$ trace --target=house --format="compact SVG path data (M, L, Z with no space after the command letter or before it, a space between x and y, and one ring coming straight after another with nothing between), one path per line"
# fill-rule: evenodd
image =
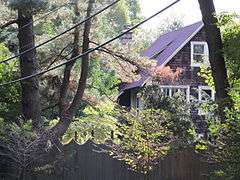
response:
M177 83L171 84L172 83L161 84L160 87L162 91L165 95L172 96L175 92L180 91L185 95L186 101L190 101L190 97L194 96L200 101L204 101L204 94L208 94L213 101L215 97L214 89L213 91L198 74L201 65L209 66L208 51L208 45L206 41L206 37L205 30L203 22L198 22L193 24L179 29L165 34L159 37L143 54L143 56L153 59L157 60L157 66L169 66L173 71L180 67L183 71L180 78L182 80ZM140 79L132 83L123 85L121 88L121 93L119 97L119 101L120 105L128 107L138 107L140 102L137 96L137 93L139 89L147 84L150 79L149 75L142 73ZM198 110L194 113L200 115L201 112Z

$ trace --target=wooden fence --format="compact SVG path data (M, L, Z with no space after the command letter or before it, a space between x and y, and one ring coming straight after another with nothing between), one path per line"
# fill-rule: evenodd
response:
M73 142L70 144L65 146L64 150L66 154L70 153L70 160L66 161L63 165L61 171L57 171L52 173L52 175L40 173L42 174L37 175L26 178L28 180L144 180L143 175L139 174L128 169L126 165L122 162L112 158L112 157L105 153L99 153L98 151L105 146L97 145L90 141L89 141L83 145L78 145ZM215 166L208 163L204 162L204 159L193 151L188 149L174 154L169 156L162 160L158 167L152 172L150 180L207 180L209 179L208 175L211 169L212 171Z

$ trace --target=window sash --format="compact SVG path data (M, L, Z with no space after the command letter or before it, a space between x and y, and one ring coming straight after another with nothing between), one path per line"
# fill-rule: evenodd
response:
M201 54L193 54L192 63L197 64L204 64L206 60L205 59L205 55ZM196 56L200 56L201 57L200 61L198 61L200 60L196 58ZM200 62L201 60L203 62Z
M209 56L208 47L207 43L203 41L192 41L191 44L191 66L195 67L199 67L204 64L207 65L209 64L208 59ZM198 53L193 51L195 51L194 46L197 45L202 45L204 46L203 51L203 53ZM202 56L202 58L203 62L199 62L193 57L195 56Z
M206 51L206 49L205 44L195 44L197 43L193 44L193 53L195 54L199 54L204 55ZM196 46L203 46L200 48L203 48L199 50L203 52L197 52L195 51L199 49L196 48Z

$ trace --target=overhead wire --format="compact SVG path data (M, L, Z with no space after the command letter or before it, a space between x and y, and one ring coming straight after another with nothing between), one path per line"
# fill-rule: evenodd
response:
M61 40L62 38L66 38L65 39L71 36L71 34L65 34L60 38L57 40ZM29 43L20 48L24 48L30 45L31 44L33 43ZM44 39L43 43L45 41ZM83 29L82 27L81 30ZM43 42L38 42L41 43ZM1 61L0 63L1 65Z
M1 84L0 83L0 87L3 86L9 85L15 83L26 80L30 79L37 76L42 75L48 72L56 69L64 65L66 65L75 61L80 58L97 50L114 41L117 39L118 39L127 33L137 28L143 24L150 20L156 16L160 14L171 7L177 3L181 1L182 0L176 0L161 10L157 12L151 16L147 18L139 23L135 25L123 32L107 41L106 41L98 46L83 53L65 62L59 64L46 70L44 70L34 74L20 78L12 81Z
M51 14L66 6L70 4L71 3L67 3L65 4L64 4L60 6L59 6L52 10L46 13L42 16L38 18L37 19L30 22L26 24L20 28L17 29L18 31L24 29L34 23L39 21L43 19L45 19L45 17L47 17ZM16 32L10 32L1 37L0 38L3 39L7 36Z
M103 12L114 5L120 1L121 0L117 0L113 2L102 9L93 14L85 19L76 24L70 28L69 28L61 33L49 39L44 42L37 45L22 52L16 55L1 61L0 64L2 64L14 59L25 54L42 46L50 42L67 33L84 23L89 20Z

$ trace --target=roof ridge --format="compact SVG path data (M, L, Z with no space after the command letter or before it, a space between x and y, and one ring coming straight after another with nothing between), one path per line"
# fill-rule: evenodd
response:
M196 22L192 24L187 25L179 28L178 29L167 32L160 35L158 39L165 35L169 34L170 33L176 32L186 28L190 27L199 23L203 23L203 21L200 21Z

